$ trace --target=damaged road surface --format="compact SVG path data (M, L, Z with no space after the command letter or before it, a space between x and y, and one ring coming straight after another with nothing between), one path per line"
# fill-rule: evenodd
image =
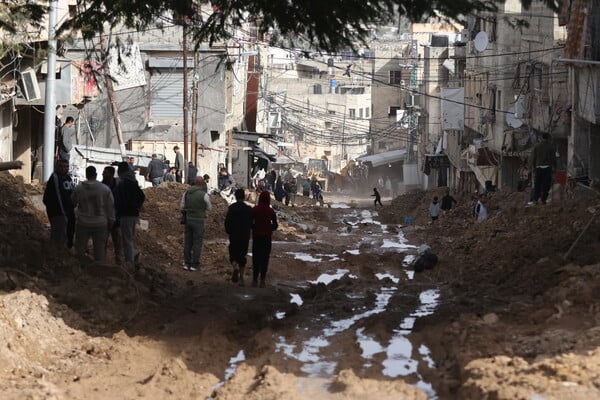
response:
M49 246L45 217L37 205L41 188L27 186L2 173L0 183L4 196L0 201L0 333L4 349L0 352L2 397L9 399L166 399L519 399L600 398L600 301L597 296L600 276L598 235L600 227L590 224L566 260L564 256L595 211L595 198L582 198L530 209L521 206L527 200L520 193L499 192L492 197L491 206L502 210L499 217L476 225L469 220L469 199L431 225L426 210L434 191L408 193L374 210L368 198L341 196L323 208L300 196L294 208L277 203L280 228L275 234L266 288L240 287L231 282L223 220L228 205L217 196L213 197L214 208L207 218L201 269L193 272L181 269L182 233L176 206L185 187L170 183L146 190L147 200L143 216L148 229L137 233L143 267L134 272L110 263L100 266ZM417 274L411 269L419 246L426 244L440 257L435 268Z

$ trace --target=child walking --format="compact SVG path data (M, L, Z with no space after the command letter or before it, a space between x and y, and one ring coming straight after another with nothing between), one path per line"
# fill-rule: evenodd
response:
M429 212L431 217L432 222L436 221L439 217L441 210L441 206L439 202L438 201L438 197L434 195L433 200L430 204L429 208Z

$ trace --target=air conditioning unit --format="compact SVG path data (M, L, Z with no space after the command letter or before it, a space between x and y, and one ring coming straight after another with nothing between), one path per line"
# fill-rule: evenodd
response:
M27 101L32 101L36 100L41 99L41 95L40 90L35 72L33 69L29 68L21 73L22 92Z

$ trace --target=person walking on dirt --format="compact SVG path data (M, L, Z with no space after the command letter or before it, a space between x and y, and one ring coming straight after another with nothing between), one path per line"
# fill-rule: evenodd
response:
M77 219L75 231L75 247L79 256L84 256L87 248L88 241L91 237L93 244L93 254L96 261L104 261L106 254L106 247L107 233L113 226L115 219L115 210L113 196L109 188L97 180L97 172L95 166L88 166L86 169L86 176L87 180L75 187L72 196L72 200L77 209Z
M323 202L324 202L322 193L322 189L320 184L316 179L314 182L314 189L313 194L314 198L313 198L315 205L320 204L323 206Z
M454 198L454 197L450 195L450 190L446 190L445 195L442 197L441 202L441 209L445 212L449 211L453 206L457 204L457 202Z
M278 177L275 185L274 196L277 201L282 202L286 196L286 194L281 176L279 177Z
M302 193L304 197L309 197L310 195L311 183L309 179L304 179L304 181L302 183Z
M55 170L51 175L46 185L43 197L43 202L45 206L51 228L51 233L50 237L53 242L60 246L64 246L68 248L72 248L75 228L75 218L74 207L71 198L75 185L68 173L69 163L65 160L58 160L55 165Z
M179 146L174 146L173 151L174 149L175 155L175 162L174 167L176 171L176 182L181 183L182 183L182 177L184 165L184 159L182 154L181 154Z
M287 189L284 185L284 189L286 190L286 206L290 204L293 208L295 205L295 201L298 189L297 184L296 178L292 178L287 184Z
M441 210L441 206L439 202L438 201L438 197L434 196L432 201L429 206L429 213L433 224L439 217Z
M139 186L134 173L130 171L126 162L120 162L117 171L119 180L114 191L116 215L119 221L124 255L124 261L127 263L136 263L139 255L135 248L135 227L138 222L139 214L145 200L145 195Z
M533 202L537 203L540 199L542 204L546 204L546 203L552 183L552 173L556 166L556 156L554 147L550 140L550 134L545 131L542 135L542 141L535 146L532 152L531 161L531 165L534 175L534 180L533 189L534 191Z
M107 236L106 248L108 244L108 236L110 236L113 244L115 261L116 264L121 264L121 247L122 249L121 234L118 214L115 211L115 221ZM115 196L115 189L117 184L117 180L115 177L116 172L114 166L108 166L104 168L102 175L103 178L102 183L111 189L112 195L113 193L113 200Z
M252 229L253 214L252 207L245 203L245 193L244 189L237 189L234 194L236 202L229 206L225 220L225 230L229 237L229 260L233 267L232 276L231 278L232 282L239 282L239 286L244 286L244 274L246 263L246 256L248 251L249 241Z
M382 202L381 201L381 196L377 188L373 188L373 194L370 196L374 197L373 196L375 197L374 201L374 205L376 208L377 204L383 206Z
M259 194L259 202L252 210L253 215L252 230L253 281L252 286L256 287L260 276L260 288L265 287L266 277L272 245L272 232L278 228L276 213L270 206L270 192L264 191Z
M200 268L200 259L205 228L205 220L207 211L211 211L212 205L207 190L206 184L203 178L198 176L193 186L185 192L180 203L181 209L185 214L184 252L184 264L183 268L186 270L195 271Z

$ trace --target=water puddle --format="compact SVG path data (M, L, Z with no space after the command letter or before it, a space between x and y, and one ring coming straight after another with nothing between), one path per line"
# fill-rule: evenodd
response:
M318 263L323 262L326 258L328 262L341 260L337 254L315 254L313 255L301 252L286 252L286 254L293 255L295 259L307 262L313 262Z
M308 378L327 379L334 377L337 371L339 358L343 358L345 351L354 352L352 348L348 349L332 347L344 333L354 335L364 363L364 368L380 370L383 375L391 378L410 377L417 382L413 385L424 391L430 399L437 399L437 395L430 384L424 381L418 370L420 362L431 368L435 367L428 348L424 344L416 348L409 338L417 318L430 315L435 311L441 293L436 289L426 289L419 294L419 306L402 319L398 327L393 330L391 338L385 343L368 333L364 321L369 318L386 311L393 296L397 294L401 279L388 271L383 271L375 274L380 284L371 292L355 292L345 293L346 305L355 311L345 318L335 318L333 313L321 313L315 317L315 326L321 326L317 331L307 326L289 337L281 335L275 338L276 351L285 357L302 363L301 370ZM414 278L414 271L407 269L414 260L417 247L409 243L400 227L395 229L376 221L377 214L369 210L353 210L342 217L341 222L353 228L363 224L379 225L381 232L375 231L357 241L381 252L405 253L402 263L402 271L410 281ZM340 259L336 254L310 254L299 252L288 252L296 258L308 262L319 262L325 265L329 261ZM346 276L357 279L348 269L339 269L333 273L325 273L309 283L327 285ZM291 294L291 302L302 307L303 301L299 294ZM347 249L343 254L360 255L360 249ZM274 317L281 320L286 316L284 312L277 312ZM372 295L374 299L370 304L364 305ZM298 340L303 334L307 335L305 340Z
M414 386L424 391L430 399L437 399L437 395L430 384L424 381L418 371L419 362L431 368L435 368L429 349L424 345L415 348L409 337L417 318L431 315L436 309L441 293L436 289L426 289L419 294L419 306L402 320L398 327L392 331L392 336L388 342L382 342L367 332L364 320L386 311L393 296L397 294L400 278L389 272L383 271L374 275L380 282L373 292L345 292L346 305L355 311L347 318L332 318L333 314L321 313L315 317L315 326L321 326L316 331L308 326L296 328L295 333L288 338L281 335L275 337L275 351L285 358L301 362L301 370L307 376L298 378L299 391L316 393L316 398L326 399L328 382L337 372L339 359L343 359L345 351L353 352L356 346L347 349L335 347L333 352L332 343L337 343L339 335L348 334L355 336L365 369L375 369L390 378L409 377L416 380ZM400 226L391 233L388 226L376 221L377 213L366 210L353 210L340 221L353 228L366 224L376 225L381 229L362 238L356 243L370 245L370 248L385 252L405 253L402 263L402 271L410 281L414 278L414 271L407 269L414 260L416 246L408 243ZM303 252L286 252L297 260L327 264L342 259L336 254L311 254ZM339 269L332 273L324 273L310 283L327 285L346 276L359 279L347 269ZM222 382L218 383L213 389L217 389L233 376L239 364L247 359L241 349L235 356L231 357ZM302 308L304 301L299 294L290 293L290 303ZM276 311L272 318L283 321L287 316L284 311ZM342 254L360 255L360 249L346 249ZM241 300L250 301L255 295L238 294ZM340 203L333 208L350 208ZM372 296L374 300L365 307L365 302ZM273 242L278 244L287 245L287 242ZM306 340L297 340L304 336Z
M228 380L236 373L237 367L239 363L246 360L245 354L243 350L240 350L237 354L229 359L229 364L228 368L224 372L224 379L212 387L213 394L215 390L223 386L227 380ZM204 399L208 400L212 398L212 396L209 396Z

